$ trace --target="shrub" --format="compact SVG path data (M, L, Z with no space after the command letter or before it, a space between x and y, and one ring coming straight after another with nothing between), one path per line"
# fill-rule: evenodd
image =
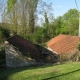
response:
M3 47L0 51L0 65L5 63L5 51Z
M80 61L80 51L76 49L72 51L71 52L60 55L60 62L73 61Z
M80 42L78 42L76 46L76 47L80 52Z
M5 59L0 59L0 65L5 63Z

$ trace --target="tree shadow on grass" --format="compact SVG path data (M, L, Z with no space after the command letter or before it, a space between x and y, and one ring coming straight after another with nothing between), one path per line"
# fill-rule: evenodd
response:
M54 66L51 64L49 65L45 66L47 65L35 66L30 66L18 68L8 69L4 69L0 70L0 80L8 80L9 76L10 76L19 72L27 70L34 70L35 68L35 70L40 68L44 68Z
M78 69L67 73L63 73L63 74L51 77L44 79L41 80L53 80L51 79L63 76L74 73L78 71L80 71L80 69Z

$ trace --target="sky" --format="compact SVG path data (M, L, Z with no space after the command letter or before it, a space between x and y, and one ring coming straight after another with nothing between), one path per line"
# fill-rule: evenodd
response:
M59 16L61 16L65 13L70 9L76 8L76 10L78 5L79 12L80 10L80 0L76 0L76 2L75 4L75 0L44 0L42 1L49 3L47 4L52 3L52 5L54 16L55 18ZM6 0L0 0L0 7L1 7L1 3L3 3L4 1L4 4ZM1 9L0 10L0 22L1 20ZM77 6L76 5L77 2Z
M2 20L2 14L6 5L5 5L7 0L0 0L0 23Z
M53 12L55 17L61 16L65 13L70 9L76 8L76 10L78 5L79 12L80 10L80 0L76 0L76 2L75 4L75 0L42 0L48 3L52 2L52 6L54 11ZM76 5L77 2L77 6Z

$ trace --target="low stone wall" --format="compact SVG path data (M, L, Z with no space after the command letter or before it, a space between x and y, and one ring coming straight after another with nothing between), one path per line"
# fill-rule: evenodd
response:
M12 45L10 44L6 41L5 42L5 48L6 62L6 67L12 67L13 68L26 66L35 65L36 63L36 61L34 60L30 60L25 56L23 56L21 52L16 48Z

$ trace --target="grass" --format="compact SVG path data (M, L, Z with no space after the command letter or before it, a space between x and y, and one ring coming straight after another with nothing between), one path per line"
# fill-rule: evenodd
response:
M52 65L42 66L38 67L40 66L36 67L26 67L22 68L12 69L0 70L0 80L80 80L80 62L73 62L71 63L72 62L58 65Z

